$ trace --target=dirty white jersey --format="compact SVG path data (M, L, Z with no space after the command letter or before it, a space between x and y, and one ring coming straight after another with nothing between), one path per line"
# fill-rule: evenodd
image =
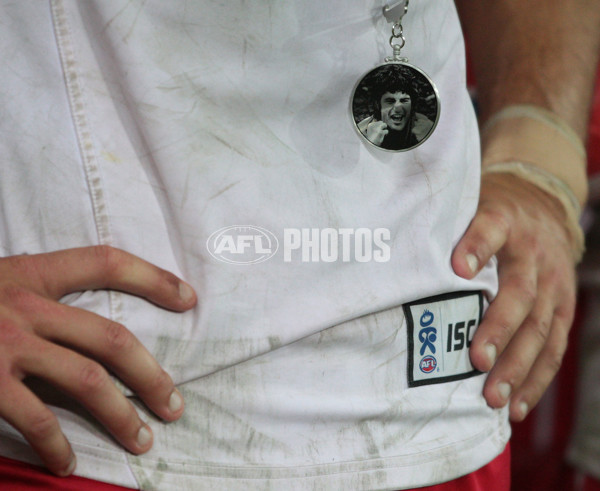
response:
M469 343L498 284L492 263L472 282L456 277L450 265L451 252L472 219L478 200L480 159L476 121L465 87L464 47L457 15L452 0L413 0L403 21L406 45L402 52L437 84L441 106L439 122L429 139L413 150L393 154L364 144L351 119L350 100L356 81L390 54L390 25L383 16L381 0L294 1L184 0L22 0L1 3L0 51L4 54L0 90L0 253L6 257L102 243L122 248L183 277L195 287L200 303L184 315L165 311L141 299L120 292L90 291L70 295L62 301L124 323L142 341L174 379L187 402L183 419L168 425L155 419L132 395L132 399L154 431L154 449L141 456L129 455L89 417L53 397L52 406L76 453L80 476L147 490L214 490L401 489L448 481L485 465L503 450L510 435L506 412L489 409L481 395L485 376L473 370L468 357ZM0 423L0 455L40 463L22 438L5 422Z

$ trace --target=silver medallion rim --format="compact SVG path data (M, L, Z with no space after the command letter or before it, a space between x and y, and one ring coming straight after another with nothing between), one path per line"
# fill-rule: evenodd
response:
M382 63L366 71L358 80L354 86L350 100L349 109L351 119L355 130L361 139L370 146L382 151L390 153L394 153L410 151L418 147L427 141L434 132L439 122L441 111L441 105L439 92L436 85L424 71L407 61L392 60ZM376 70L389 65L402 65L419 73L427 82L431 88L436 100L436 116L432 126L424 138L414 145L400 149L390 149L382 147L372 142L361 132L355 119L353 107L357 89L368 75Z

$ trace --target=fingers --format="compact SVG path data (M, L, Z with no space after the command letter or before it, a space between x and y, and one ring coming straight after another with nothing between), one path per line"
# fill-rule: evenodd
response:
M484 389L485 399L491 407L501 407L510 402L510 412L512 420L520 420L538 401L557 371L565 349L573 313L575 290L574 267L568 233L563 225L561 204L534 186L513 176L494 174L483 176L480 201L476 214L467 231L456 247L451 258L453 268L457 275L467 279L473 278L494 254L498 260L499 289L473 338L470 350L471 361L477 369L489 372Z
M36 348L33 352L29 351L20 353L19 360L19 367L24 373L41 378L78 400L115 438L123 446L133 453L138 454L149 450L152 445L152 431L139 417L134 407L124 395L119 391L107 372L100 364L65 348L43 341L32 341ZM57 434L60 430L52 424L52 433ZM28 424L22 427L23 431L30 431ZM37 439L34 445L40 445Z
M554 304L548 299L541 297L531 312L523 322L517 325L513 336L502 343L502 349L497 351L502 354L489 373L484 390L484 395L490 407L503 407L508 402L514 391L520 389L523 383L539 355L545 348L548 338L553 317Z
M572 320L572 314L563 315L556 313L545 344L522 384L516 387L510 401L510 416L513 421L522 421L528 413L539 401L559 370L568 342L568 334Z
M557 372L567 343L567 334L571 325L574 300L574 277L558 275L554 278L540 277L537 284L535 276L530 272L536 270L524 262L516 260L504 265L506 269L500 271L500 289L497 297L490 306L480 327L473 337L470 354L473 365L480 370L489 371L484 390L484 397L490 406L498 408L510 403L510 418L520 422L537 403Z
M52 471L61 474L70 473L74 465L72 452L53 414L24 386L22 379L29 375L41 378L75 398L128 450L137 454L149 450L152 444L152 431L139 417L132 404L121 394L104 368L98 363L65 348L42 339L22 329L16 323L6 322L0 328L1 345L0 350L0 389L2 393L0 400L0 415L21 432Z
M573 315L575 279L567 273L540 277L537 286L534 276L527 277L528 267L521 261L514 261L500 271L500 290L497 297L490 306L483 322L473 338L470 355L474 366L483 371L489 371L484 390L484 397L490 406L498 408L510 403L510 418L520 422L537 403L558 371L567 343L567 338Z
M50 469L61 476L72 472L75 465L72 452L53 414L24 386L22 379L30 374L45 380L77 399L103 424L124 447L135 453L147 451L152 444L152 434L148 427L140 420L132 404L121 394L104 369L97 363L67 349L44 340L21 328L16 321L4 321L0 326L0 388L2 395L0 399L0 415L22 433Z
M510 227L505 215L494 209L489 209L482 203L476 215L469 226L466 232L455 248L451 260L452 266L456 274L464 278L472 279L479 271L500 249L507 242Z
M67 293L90 289L110 289L119 290L143 297L163 307L178 311L191 309L198 299L191 287L170 273L121 250L102 246L68 250L29 256L16 256L0 259L0 395L0 415L22 433L50 470L59 475L71 473L75 465L73 453L53 414L22 382L29 375L41 378L79 401L125 448L134 453L146 452L152 445L152 431L140 418L132 404L117 388L102 363L108 367L136 392L157 415L169 421L179 418L183 411L183 401L169 376L136 338L123 326L94 314L55 302Z
M50 253L27 256L16 256L3 261L0 271L6 277L10 275L21 279L20 283L27 288L54 299L58 299L67 294L76 291L100 289L110 289L124 291L147 299L163 307L178 311L188 310L196 304L196 296L192 288L172 274L124 251L107 246L95 246L58 251Z
M415 113L414 119L414 123L412 131L418 141L421 141L429 132L433 126L434 122L430 120L423 114L419 113Z
M23 435L50 471L60 476L66 476L71 474L76 466L75 456L53 413L21 383L2 383L2 396L0 400L0 414Z
M370 141L376 145L381 145L385 136L387 135L389 131L387 126L384 122L380 121L373 121L368 125L367 130L367 137Z
M33 326L36 333L46 339L74 348L78 351L86 354L108 366L123 382L137 394L154 413L165 420L170 421L178 419L183 413L183 400L169 375L163 370L155 359L131 332L122 325L90 312L60 304L39 297L29 303L37 302L37 306L22 313Z
M504 350L523 322L529 315L536 301L537 295L537 277L535 270L528 259L513 260L499 271L499 290L496 297L489 307L481 324L473 337L470 353L472 363L478 370L487 372L492 368L497 358Z

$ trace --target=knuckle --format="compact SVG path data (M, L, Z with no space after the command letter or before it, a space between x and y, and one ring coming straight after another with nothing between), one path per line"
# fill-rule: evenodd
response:
M546 356L545 361L547 365L549 370L553 376L560 370L564 357L568 343L566 337L557 342L548 347Z
M545 319L535 319L531 321L529 326L532 333L538 342L538 345L543 346L548 338L550 328L550 324L549 320Z
M555 316L558 320L563 322L565 324L570 328L574 318L575 312L574 304L575 300L573 302L566 306L559 308L555 309Z
M99 364L90 360L85 363L80 372L79 382L80 390L84 393L93 393L103 388L108 381L108 375L104 368Z
M536 236L531 239L531 246L534 252L534 256L538 264L543 265L552 264L556 259L548 247L544 242L542 238ZM555 265L552 269L557 269Z
M575 308L577 300L576 293L574 288L561 292L560 303L555 309L554 314L559 320L564 322L570 326L575 314Z
M99 245L91 247L91 253L94 261L98 262L101 266L101 270L105 273L106 277L119 277L122 269L124 256L120 250L108 245Z
M529 371L531 368L531 364L525 359L521 357L516 357L512 362L511 366L511 370L507 372L505 379L511 386L513 390L512 391L513 393L520 388Z
M135 338L131 332L126 327L119 323L108 320L105 330L106 341L109 352L120 352L129 351L135 346Z
M504 234L508 234L510 230L510 220L506 212L500 210L496 208L485 208L482 212L485 216L486 221L496 230Z
M495 337L502 341L498 342L499 346L504 346L508 341L513 336L515 329L509 320L503 317L495 319L493 324Z
M111 417L111 432L112 432L122 438L127 438L131 437L135 438L135 435L140 424L140 421L135 410L129 403L126 407L119 411L113 413Z
M9 320L0 320L0 345L1 345L7 348L13 348L24 343L27 337L27 333L22 329L15 323Z
M19 285L10 283L0 286L0 297L4 303L8 304L12 307L30 309L34 307L36 296L31 292L25 288Z
M554 350L549 353L547 360L548 366L552 374L556 374L561 368L564 354L564 350Z
M526 278L519 282L518 286L519 292L519 296L524 303L528 305L533 305L537 297L537 288L535 282L530 279Z
M166 390L171 388L173 384L172 380L168 373L164 369L159 369L155 375L150 379L145 388L145 392L151 393L155 393L162 392Z
M564 278L568 277L568 273L563 269L558 267L554 267L549 271L545 272L543 276L543 280L554 287L561 290L565 290L565 293L568 288L567 286L571 281L566 282Z
M540 241L539 237L535 235L529 230L524 230L521 234L519 238L520 245L520 249L527 252L527 253L532 259L535 264L539 264L543 263L547 254L547 248Z
M533 305L537 297L537 283L535 279L529 275L519 274L515 274L510 277L509 281L516 291L519 301L527 305Z
M29 421L25 430L27 438L38 442L41 441L47 440L54 436L59 429L57 420L51 411L46 409L33 416L30 421Z
M111 246L102 244L104 245L98 245L90 247L90 251L93 256L97 259L103 263L110 263L114 255L115 249Z

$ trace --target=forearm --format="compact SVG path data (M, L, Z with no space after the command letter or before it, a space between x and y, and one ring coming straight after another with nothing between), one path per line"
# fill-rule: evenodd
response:
M514 104L533 104L549 109L566 121L581 138L585 139L589 115L589 111L600 47L600 0L527 0L455 0L468 41L470 54L477 81L481 123L503 107Z

